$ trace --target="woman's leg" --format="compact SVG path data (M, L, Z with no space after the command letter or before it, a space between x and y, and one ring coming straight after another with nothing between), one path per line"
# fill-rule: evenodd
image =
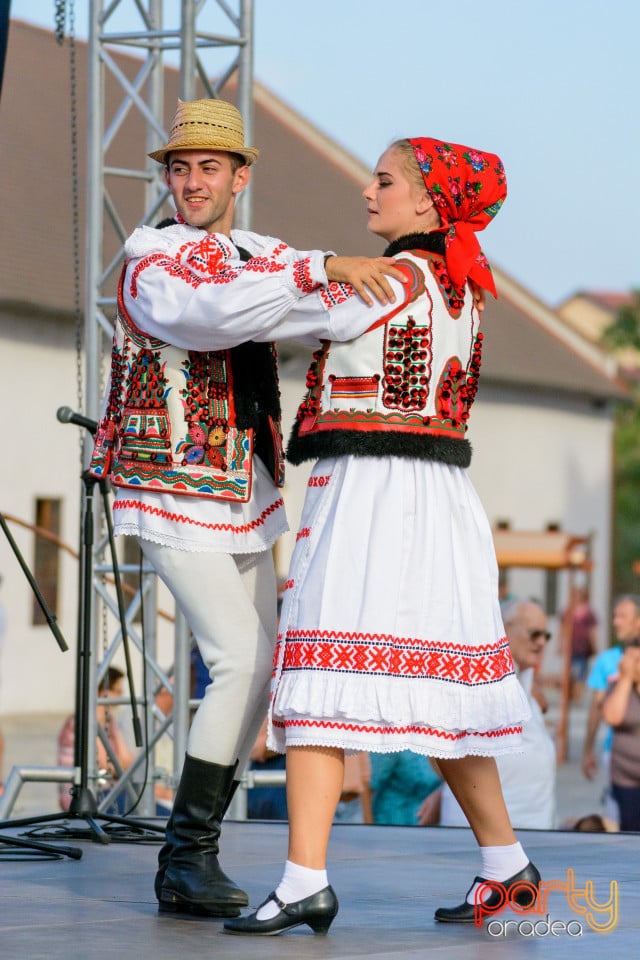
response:
M317 933L326 933L338 910L338 902L333 889L329 886L326 871L327 848L335 811L341 795L344 777L344 753L343 749L315 746L287 747L287 798L289 821L289 853L283 876L275 891L253 915L225 922L225 929L238 933L262 935L278 933L306 922Z
M342 790L344 777L344 750L337 748L314 746L303 746L287 748L287 802L289 821L289 844L288 857L289 861L311 869L322 870L326 868L326 855L332 823Z
M517 843L505 804L495 758L471 755L457 759L445 760L439 759L438 764L443 776L467 818L476 839L480 847L504 846Z
M514 895L520 906L531 907L536 899L535 889L541 877L515 837L503 796L496 761L490 757L468 756L453 760L437 760L440 770L467 818L479 845L482 861L480 876L485 880L507 883L508 888L518 883L521 889ZM475 918L477 889L481 883L474 882L467 893L465 902L453 908L439 908L434 917L441 922L473 922ZM496 897L495 892L480 893L484 904L490 905Z

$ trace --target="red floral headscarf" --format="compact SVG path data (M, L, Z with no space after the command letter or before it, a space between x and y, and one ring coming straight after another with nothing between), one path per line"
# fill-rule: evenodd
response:
M491 269L476 236L476 231L483 230L499 211L507 194L506 179L503 164L497 155L430 138L422 137L410 139L426 188L438 211L445 236L445 256L449 276L455 288L462 291L468 277L497 297Z

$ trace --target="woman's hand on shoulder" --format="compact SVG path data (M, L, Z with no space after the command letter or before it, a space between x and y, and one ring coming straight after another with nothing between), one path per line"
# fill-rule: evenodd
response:
M402 283L407 281L406 275L398 268L395 259L388 257L371 258L359 256L328 256L324 262L328 280L332 282L349 283L368 306L373 304L372 295L381 305L395 303L396 297L387 278L390 277Z
M485 308L486 299L485 290L481 287L473 280L469 277L468 284L472 297L474 306L481 315Z

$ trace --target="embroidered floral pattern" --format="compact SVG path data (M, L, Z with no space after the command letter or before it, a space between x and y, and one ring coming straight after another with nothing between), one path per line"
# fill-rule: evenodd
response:
M205 429L198 424L192 424L188 430L188 439L180 441L177 446L176 453L182 455L182 464L206 464L224 470L226 469L226 462L224 456L224 446L226 442L226 432L221 428L217 427L210 431L208 435Z
M297 287L305 293L310 293L321 285L313 281L311 275L311 262L309 258L305 258L295 262L293 268L294 281Z
M208 235L196 244L186 245L191 247L185 261L191 269L196 269L207 275L212 276L218 273L229 257L229 249L219 238L216 234L206 234Z
M297 411L297 420L301 422L316 416L320 408L320 403L322 384L322 374L328 353L330 344L328 341L324 341L322 346L313 353L311 362L306 375L306 383L307 393Z
M484 229L498 213L506 196L506 179L503 165L498 155L430 138L416 138L410 140L427 189L440 215L442 227L447 229L445 245L448 274L454 287L460 296L469 277L496 296L494 279L481 252L476 232Z
M431 345L431 326L417 326L414 316L410 315L405 325L388 324L386 331L383 386L383 402L386 407L410 411L424 408L428 397L432 358Z
M318 487L322 487L327 486L331 479L331 475L322 475L318 476L311 476L308 481L308 487L313 488Z
M277 263L266 257L252 257L246 264L244 268L247 272L264 273L283 273L286 269L285 263Z
M456 318L460 316L464 303L464 294L456 290L450 278L445 261L439 258L429 258L429 266L438 283L439 288L445 301L448 305L451 313Z
M169 463L171 459L171 429L165 401L170 391L164 376L164 369L157 352L144 347L137 352L130 365L128 381L125 394L121 428L121 456L124 460L160 463Z
M329 310L338 305L345 302L356 295L352 285L332 281L325 287L320 288L319 294L325 305Z
M432 679L473 687L497 682L514 673L513 662L506 637L492 644L475 646L426 641L416 638L396 637L390 634L369 634L348 632L298 629L287 631L282 671L317 670L340 673L413 677L417 679Z
M229 401L225 352L202 353L190 351L184 366L185 388L180 391L188 427L187 436L179 441L176 448L176 454L181 456L182 464L203 464L226 471L225 449L229 427L228 410Z

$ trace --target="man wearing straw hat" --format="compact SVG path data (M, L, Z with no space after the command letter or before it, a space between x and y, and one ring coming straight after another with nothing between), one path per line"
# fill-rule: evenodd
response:
M163 230L138 228L126 242L109 379L90 469L97 478L109 476L115 490L114 525L116 534L136 537L147 560L170 589L196 639L212 680L192 722L184 765L159 862L155 888L161 911L236 917L249 898L221 869L217 857L222 820L266 713L276 624L276 586L271 547L288 528L280 488L284 480L275 336L288 336L286 314L330 281L350 282L365 302L387 305L395 299L385 275L401 277L389 260L332 256L319 251L300 253L279 240L232 228L235 200L248 183L258 150L245 145L242 117L234 106L218 99L179 102L167 145L149 155L165 166L164 176L178 212ZM339 298L342 288L335 282L325 295Z

